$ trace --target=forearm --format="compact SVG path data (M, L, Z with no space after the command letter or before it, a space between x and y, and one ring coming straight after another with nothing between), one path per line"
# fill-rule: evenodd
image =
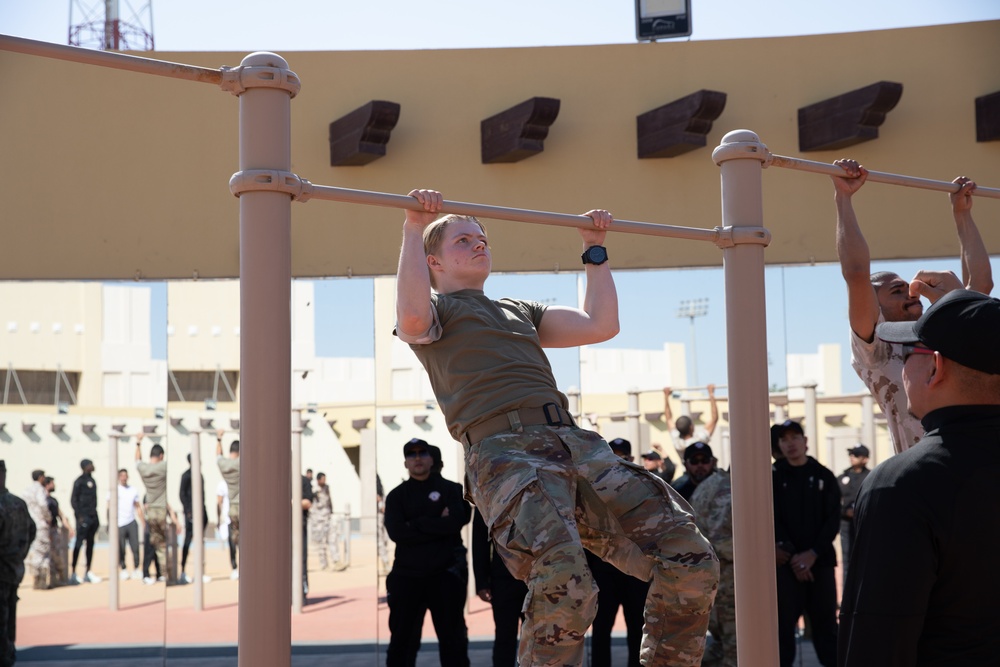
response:
M620 329L618 299L615 285L609 264L606 262L600 265L586 264L586 287L583 308L593 323L593 330L596 336L601 339L593 342L601 342L616 336Z
M396 304L397 326L402 332L410 334L419 334L427 329L431 322L430 307L431 287L426 256L423 247L423 228L417 225L403 224L403 239L400 253L396 285Z
M993 285L992 272L989 255L976 225L969 210L954 212L956 227L960 245L960 253L962 268L962 282L969 289L988 294L992 291Z
M835 199L837 214L836 241L838 256L844 278L850 281L851 278L860 276L867 280L870 274L870 252L869 247L861 231L853 205L851 197L837 192Z

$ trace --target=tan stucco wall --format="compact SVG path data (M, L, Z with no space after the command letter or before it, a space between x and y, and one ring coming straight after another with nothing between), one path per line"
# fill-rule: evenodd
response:
M1000 89L1000 21L887 31L790 38L518 49L283 53L304 84L293 103L293 170L314 183L402 193L415 186L439 188L451 199L569 212L600 206L625 219L708 227L719 224L719 175L710 153L729 129L750 128L776 153L797 156L797 108L882 80L902 82L904 95L881 128L881 138L845 151L875 169L945 180L966 173L985 185L1000 186L1000 142L975 143L974 98ZM4 203L5 261L0 264L0 278L171 278L236 276L238 269L237 201L228 193L228 178L237 168L237 99L210 86L0 52L0 116L8 130L0 134L0 197ZM387 274L395 271L400 212L315 201L293 206L294 272L298 276ZM954 255L958 249L944 194L870 185L856 204L876 258ZM772 169L764 174L766 222L773 234L768 263L833 261L832 205L827 178ZM703 88L727 92L728 105L708 136L708 147L674 159L636 160L635 116ZM540 154L517 164L480 164L479 121L537 94L562 99L561 111ZM328 123L374 98L400 102L403 111L384 158L364 167L331 168L328 164ZM573 231L496 222L492 224L497 270L578 269L579 251ZM712 245L628 236L608 242L617 268L719 265L722 254ZM158 58L215 67L238 64L244 53L159 53ZM1000 225L982 225L989 251L1000 252ZM975 210L981 221L998 218L997 200L984 200ZM824 151L806 156L828 162L843 155Z

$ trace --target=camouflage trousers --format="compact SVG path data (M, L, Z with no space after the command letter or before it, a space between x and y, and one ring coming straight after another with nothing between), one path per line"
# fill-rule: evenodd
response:
M311 514L309 520L309 528L310 540L318 557L321 569L326 569L330 566L336 566L340 561L340 526L339 517L335 517L328 512L314 516Z
M167 572L166 545L166 535L167 527L166 514L166 509L157 507L149 507L146 512L146 531L149 533L150 543L154 551L161 575L166 576Z
M472 498L491 529L492 539L512 574L527 584L519 662L524 667L546 665L582 665L584 636L596 613L597 588L586 562L585 547L629 575L652 583L645 605L645 623L640 658L643 665L695 667L701 663L708 623L719 575L718 561L711 546L695 526L688 504L659 478L616 456L597 433L570 427L530 426L519 432L501 432L465 449Z
M709 631L713 639L711 646L707 649L702 663L702 667L737 667L737 661L735 593L734 566L732 561L720 560L720 578L718 590L710 616Z
M52 545L50 527L46 524L39 525L36 521L36 536L30 547L26 560L26 564L34 579L34 588L44 589L49 587L49 579L51 567L51 559Z
M57 525L49 528L51 546L50 553L50 583L55 584L60 584L65 583L65 574L67 570L67 544L63 534L63 529Z

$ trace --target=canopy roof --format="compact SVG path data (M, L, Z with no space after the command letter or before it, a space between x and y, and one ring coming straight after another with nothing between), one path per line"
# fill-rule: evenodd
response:
M710 154L727 130L752 128L774 153L828 162L849 155L873 169L943 180L967 174L985 186L1000 187L1000 142L977 142L975 99L1000 90L1000 21L810 37L573 47L427 51L282 53L303 84L292 104L292 170L312 183L397 193L419 186L440 189L448 199L571 213L602 206L624 219L708 228L720 225L719 171ZM0 196L3 202L4 255L0 279L167 279L237 277L239 201L229 193L228 180L238 167L238 98L210 86L0 51L0 115L7 129L0 136ZM293 205L293 273L297 277L390 274L395 272L402 214L391 209L312 201ZM943 194L871 183L854 199L874 259L955 256L958 250L947 197ZM769 263L835 262L833 193L827 177L771 168L764 173L765 220L773 238L765 256ZM902 83L902 96L877 130L878 137L845 149L799 152L799 109L881 81ZM671 158L637 159L637 116L702 89L726 93L725 107L706 133L706 146ZM496 271L579 270L579 247L572 229L488 221ZM538 154L513 163L482 164L480 122L533 97L556 98L561 105ZM400 116L386 146L386 155L364 166L330 167L329 124L374 99L399 103ZM615 268L691 267L721 265L721 252L709 243L619 234L607 241ZM974 211L990 253L1000 252L1000 202L980 198ZM204 66L238 65L245 53L157 53L140 55Z

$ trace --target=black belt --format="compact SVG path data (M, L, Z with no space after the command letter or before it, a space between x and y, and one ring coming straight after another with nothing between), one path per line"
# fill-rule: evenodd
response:
M548 403L540 407L534 407L520 408L498 415L479 423L466 430L462 437L463 442L473 445L490 436L507 431L521 431L522 427L538 425L561 426L576 426L575 422L570 414L555 403Z

